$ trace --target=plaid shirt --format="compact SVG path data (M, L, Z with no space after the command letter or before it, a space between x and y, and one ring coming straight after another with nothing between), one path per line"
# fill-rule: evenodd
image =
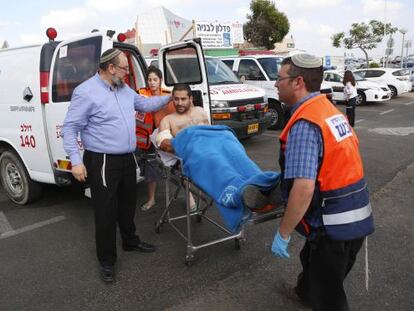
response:
M316 180L319 162L322 157L323 149L322 136L319 128L310 122L303 120L298 120L292 127L289 132L286 148L284 179L288 179L303 178ZM314 91L293 106L290 110L290 116L294 113L298 107L308 100L320 94Z
M298 120L289 131L285 154L285 167L284 178L287 179L303 178L316 180L319 163L322 157L323 151L323 145L322 136L320 130L316 125L304 120ZM307 220L310 225L315 228L322 226L322 220L318 210L315 210L307 215ZM308 100L318 95L319 91L308 95L293 106L290 110L290 116L294 113L298 107Z

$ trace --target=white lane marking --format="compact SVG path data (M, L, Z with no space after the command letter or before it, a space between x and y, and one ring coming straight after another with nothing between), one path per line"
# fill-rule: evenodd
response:
M383 115L389 113L395 110L393 109L389 109L391 110L384 111L378 114Z
M412 104L414 104L414 102L407 102L409 103L405 103L402 105L408 106Z
M278 138L280 136L277 134L272 134L266 133L262 133L262 135L270 137Z
M2 212L0 212L0 234L11 231L13 231L13 229L8 221L8 220L4 213Z
M411 134L414 134L414 127L401 127L397 128L378 128L370 129L367 131L377 133L383 135L388 135L403 136L407 136Z
M29 231L45 226L51 224L59 222L65 220L65 216L58 216L48 220L39 222L34 224L30 225L14 230L13 230L6 232L0 234L0 240L3 239L13 236Z
M365 121L365 119L359 119L354 122L355 124Z

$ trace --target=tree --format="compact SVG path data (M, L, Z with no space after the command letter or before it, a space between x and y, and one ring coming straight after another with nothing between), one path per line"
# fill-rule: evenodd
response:
M282 41L285 36L289 31L289 22L285 14L276 9L274 2L266 0L253 0L250 4L251 15L247 15L248 20L243 26L246 41L247 40L257 46L265 47L267 49L274 49L274 44Z
M364 22L358 23L353 23L350 30L348 35L346 37L345 32L336 33L331 37L333 46L338 48L343 46L347 49L353 49L358 48L362 50L365 55L368 69L369 65L369 60L367 51L376 48L378 43L380 43L385 35L394 33L398 30L396 27L392 27L390 23L385 24L379 21L375 20L371 20L368 24Z

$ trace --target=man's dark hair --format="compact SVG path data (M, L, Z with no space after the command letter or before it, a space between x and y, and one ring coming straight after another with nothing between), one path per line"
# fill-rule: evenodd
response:
M323 68L322 66L315 68L302 68L295 65L292 61L292 57L288 57L282 60L281 66L286 65L290 65L288 72L288 76L295 77L301 76L304 80L305 86L308 92L314 92L319 91L323 78Z
M102 55L100 60L108 58L109 55L113 54L117 54L117 55L109 59L104 62L101 62L99 66L100 69L105 71L106 70L107 70L109 65L111 64L118 65L119 63L119 57L120 53L116 53L117 51L121 52L118 49L113 48L106 50Z
M152 73L156 75L161 81L162 79L162 73L160 69L152 65L148 67L147 73L146 77L148 81L148 78L151 73Z
M179 91L187 91L187 94L190 98L192 96L192 92L191 89L188 84L180 83L181 84L176 84L173 89L172 92L173 96L174 94L174 92Z

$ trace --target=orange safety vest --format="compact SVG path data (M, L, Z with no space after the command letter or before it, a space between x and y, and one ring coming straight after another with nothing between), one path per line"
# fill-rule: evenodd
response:
M312 200L311 209L319 209L323 225L330 237L337 240L349 240L368 235L374 231L374 225L366 182L365 182L362 162L358 147L359 143L355 133L344 115L331 104L325 95L318 95L305 102L294 112L280 136L281 148L281 166L283 175L285 150L290 129L299 120L305 120L317 126L320 130L323 142L323 154L316 181L316 199ZM305 219L301 222L306 232L306 214ZM289 193L291 187L285 182L285 187Z
M136 112L136 144L138 149L148 150L151 146L150 136L155 128L158 128L161 121L165 116L176 111L173 102L169 102L166 106L159 110L151 113L140 112ZM151 97L152 95L150 88L142 88L138 91L140 95L147 97ZM171 92L165 90L161 90L161 95L167 95Z

